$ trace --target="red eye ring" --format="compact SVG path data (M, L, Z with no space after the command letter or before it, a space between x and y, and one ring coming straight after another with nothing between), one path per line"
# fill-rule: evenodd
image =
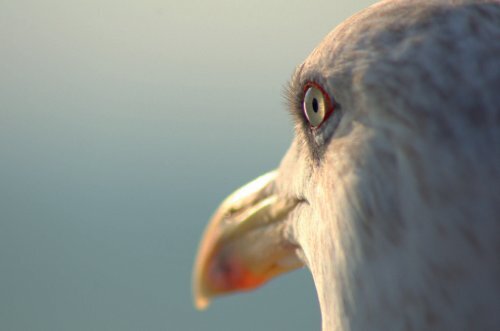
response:
M333 112L335 108L335 103L331 99L329 95L322 87L322 86L315 82L310 81L305 84L303 90L304 94L303 101L303 110L304 114L308 121L312 130L316 130L330 117ZM324 115L319 124L315 125L314 126L307 112L306 105L306 98L308 90L314 88L320 92L323 98L324 106ZM314 98L315 106L317 107L317 102ZM313 108L315 113L318 108Z

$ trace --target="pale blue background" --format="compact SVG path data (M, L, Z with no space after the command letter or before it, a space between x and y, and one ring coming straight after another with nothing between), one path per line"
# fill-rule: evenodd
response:
M0 5L0 330L74 330L319 330L320 316L312 279L306 269L276 279L258 292L217 300L206 313L195 312L190 298L191 269L199 238L210 215L224 196L254 177L277 166L293 135L291 120L285 110L281 90L295 68L331 28L372 1L240 1L144 1L1 0Z

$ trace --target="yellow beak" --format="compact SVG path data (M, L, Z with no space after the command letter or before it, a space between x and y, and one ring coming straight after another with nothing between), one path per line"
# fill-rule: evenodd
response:
M199 310L207 307L212 297L234 292L254 289L276 276L282 273L293 270L303 265L295 253L297 246L286 239L287 217L299 201L279 198L275 191L275 185L276 171L272 171L258 178L239 189L224 200L209 223L202 238L194 267L193 284L193 290L195 305Z

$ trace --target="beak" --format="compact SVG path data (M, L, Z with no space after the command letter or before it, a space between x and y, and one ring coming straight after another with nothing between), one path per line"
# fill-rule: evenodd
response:
M224 200L209 223L202 238L194 267L193 288L195 305L199 310L207 307L212 297L256 288L279 274L301 267L303 264L296 254L298 246L289 242L286 238L287 220L289 214L300 201L280 198L276 192L275 180L277 172L273 171L258 178L239 189Z

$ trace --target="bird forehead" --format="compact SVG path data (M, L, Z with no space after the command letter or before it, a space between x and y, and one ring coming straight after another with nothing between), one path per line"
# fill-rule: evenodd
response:
M441 18L447 15L453 8L471 2L466 0L454 2L454 5L447 5L443 2L429 1L422 1L418 7L411 1L396 1L386 0L373 5L352 16L333 29L311 53L305 61L301 70L303 74L309 74L313 76L318 73L325 75L348 70L355 66L365 65L392 50L394 46L436 27L443 28L447 23ZM456 24L452 20L450 24Z

